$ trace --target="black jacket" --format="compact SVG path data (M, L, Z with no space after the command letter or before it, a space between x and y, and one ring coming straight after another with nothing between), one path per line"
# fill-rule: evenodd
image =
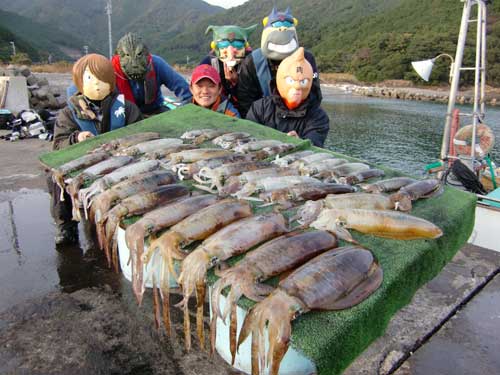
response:
M307 100L298 107L292 110L288 109L283 102L280 96L275 93L272 96L263 98L253 103L247 114L246 119L271 127L285 133L295 130L301 139L309 139L315 146L322 147L329 131L329 119L327 114L319 105L318 101L309 96Z
M78 142L77 139L80 129L78 125L74 119L73 114L70 108L67 106L59 112L55 123L54 132L53 149L56 150L62 149ZM102 114L102 121L95 121L96 129L99 134L105 133L110 130L110 113L112 104L118 93L115 91L100 102L100 111ZM127 125L142 120L143 116L137 106L129 101L125 101L125 124ZM78 92L75 96L81 95Z
M250 54L241 62L239 70L239 75L237 93L239 107L238 108L243 119L252 104L252 103L263 97L263 95L257 75L255 66L252 55ZM305 50L305 59L311 64L314 74L313 83L310 95L320 104L322 99L319 77L319 75L314 57L311 52ZM274 81L278 67L281 61L268 60L272 78L271 87L271 92L275 87L275 83Z

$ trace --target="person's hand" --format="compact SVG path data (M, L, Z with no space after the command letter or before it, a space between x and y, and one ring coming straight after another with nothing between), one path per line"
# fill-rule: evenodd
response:
M286 134L289 136L290 136L294 137L299 138L299 136L296 131L291 131Z
M236 67L228 67L225 62L223 65L224 67L224 75L226 80L230 82L232 86L235 86L238 82L238 75Z
M87 131L82 131L84 132L80 132L77 137L78 142L81 142L89 138L94 137L94 136L91 132Z

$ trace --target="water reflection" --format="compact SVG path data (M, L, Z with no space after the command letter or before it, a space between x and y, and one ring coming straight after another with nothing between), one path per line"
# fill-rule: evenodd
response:
M54 225L49 210L50 197L47 193L40 190L33 190L24 189L16 192L0 192L0 286L0 312L14 305L59 289L66 292L72 292L78 289L108 284L116 291L120 286L121 276L114 273L107 268L103 252L97 249L87 228L80 227L80 244L56 247L54 240Z
M441 147L441 141L447 105L435 103L372 98L347 95L341 92L328 89L324 93L323 107L330 117L331 123L330 133L325 144L327 148L372 162L377 163L416 175L423 175L425 165L438 160ZM487 108L486 121L498 138L500 137L500 110L496 108ZM500 145L496 144L492 152L493 159L500 162Z

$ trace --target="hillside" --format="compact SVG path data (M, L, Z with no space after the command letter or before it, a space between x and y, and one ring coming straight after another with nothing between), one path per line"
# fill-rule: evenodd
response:
M10 43L11 41L15 43L16 49L17 51L26 53L34 60L40 59L40 56L37 50L29 43L2 26L0 26L0 62L4 61L5 62L9 61L11 57L13 52L12 47Z
M118 39L127 32L132 31L139 32L151 46L163 44L175 35L196 23L204 16L223 11L221 7L212 6L200 0L144 0L138 1L130 0L112 1L113 9L112 17L113 39L113 46L115 46ZM107 16L105 12L106 0L89 0L85 1L73 0L24 0L0 0L0 8L16 13L39 22L55 25L63 32L72 36L74 40L81 39L80 46L88 45L90 51L96 51L108 55L108 31Z
M77 36L70 35L48 24L40 23L14 13L0 10L0 24L11 33L15 39L20 39L21 43L15 41L18 52L26 52L34 62L46 60L51 53L53 60L71 59L64 51L66 49L77 49L81 50L83 43Z
M246 26L256 23L260 26L250 40L252 46L259 47L262 28L262 20L270 11L274 2L281 11L289 5L298 21L299 43L314 52L320 71L353 73L361 81L373 82L390 79L403 79L418 80L410 65L411 61L429 58L443 52L454 54L463 4L460 0L311 0L307 2L300 0L252 0L240 6L226 10L212 6L200 0L144 0L139 2L131 0L113 0L113 43L128 31L135 31L141 34L153 52L164 57L171 63L197 63L209 50L210 36L203 35L208 25L236 24ZM61 44L63 40L74 46L90 45L90 50L107 54L107 22L104 10L105 0L90 0L83 2L76 0L0 0L0 7L58 27L64 34L60 38L48 39ZM488 6L488 83L500 87L500 2L496 1ZM448 81L449 61L439 60L431 78L431 84ZM465 57L465 65L473 65L472 50L467 50ZM468 34L468 41L475 41L475 23ZM470 83L472 79L471 71L462 75L464 82ZM35 44L28 34L18 35Z
M417 79L410 65L411 61L433 57L442 52L454 53L457 40L463 4L457 0L338 0L334 2L327 0L313 0L306 2L295 0L287 1L277 0L278 9L283 10L288 6L292 8L294 16L299 20L298 31L300 43L314 52L320 70L324 72L349 72L354 74L361 80L372 82L388 79ZM258 23L260 27L251 38L252 47L260 47L261 22L271 9L270 1L255 0L224 12L206 18L199 24L168 42L160 51L173 62L185 62L187 54L194 61L208 53L210 36L202 37L207 26L211 24L219 25L231 23L247 26L253 23ZM488 6L488 80L490 84L500 86L500 2L496 1ZM447 80L449 61L438 61L431 83L443 82ZM465 64L473 65L471 51L466 51ZM469 30L468 41L475 41L475 30ZM471 82L471 74L463 74L464 81Z

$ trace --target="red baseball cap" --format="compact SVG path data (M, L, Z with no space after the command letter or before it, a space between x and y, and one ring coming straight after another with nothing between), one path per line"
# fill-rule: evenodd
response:
M222 83L219 74L215 68L210 65L206 64L202 64L202 65L197 66L193 71L191 79L191 83L193 84L199 82L201 79L206 78L210 79L213 83L218 84Z

